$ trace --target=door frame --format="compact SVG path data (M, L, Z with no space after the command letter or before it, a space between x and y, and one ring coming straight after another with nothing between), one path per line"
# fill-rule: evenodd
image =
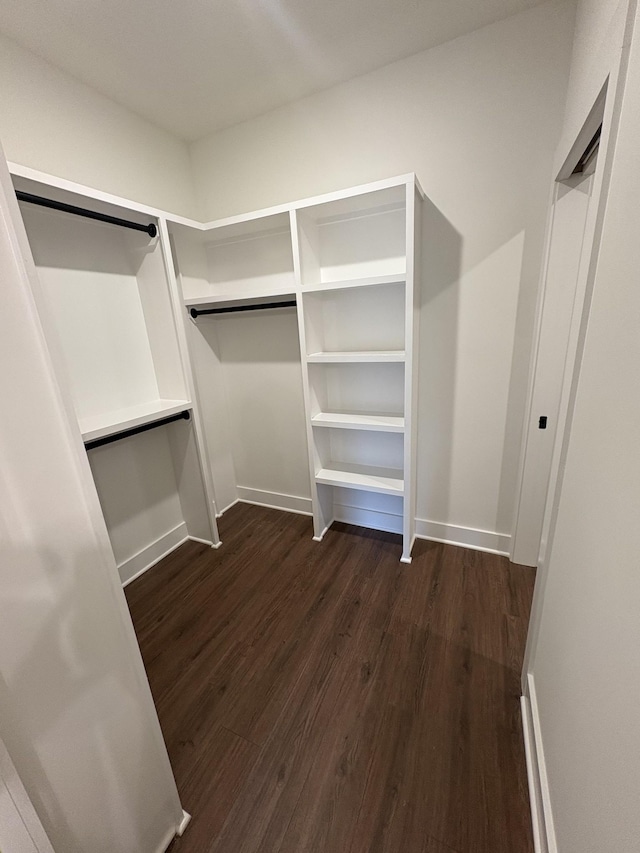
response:
M522 694L527 695L527 676L531 668L542 618L543 604L568 448L573 414L588 323L610 182L623 97L628 51L623 51L620 66L607 77L569 153L557 175L554 185L570 176L597 129L599 120L602 124L599 157L599 166L596 170L585 230L577 289L581 304L576 303L568 342L559 412L546 500L540 551L538 558L536 579L522 673ZM527 424L530 420L533 385L535 377L535 362L532 361L528 389ZM517 494L520 494L528 431L524 431ZM540 313L544 294L544 283L539 298L539 311L534 343L538 341ZM549 252L551 220L549 216L545 252Z

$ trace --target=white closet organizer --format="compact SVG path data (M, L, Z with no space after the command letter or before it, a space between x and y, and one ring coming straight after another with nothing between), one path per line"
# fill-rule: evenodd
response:
M127 581L188 536L216 545L219 541L207 494L209 488L203 468L193 408L183 327L176 310L182 310L167 274L164 249L158 237L145 232L25 201L19 203L38 275L40 292L35 294L51 347L58 352L63 384L68 389L74 405L122 579ZM57 186L14 175L16 191L146 226L155 234L157 221L139 209L124 207Z
M204 225L169 218L176 275L186 308L185 315L198 400L205 426L206 448L219 513L238 499L314 514L314 538L321 539L335 519L402 534L402 560L409 563L415 533L416 403L419 285L416 278L422 192L413 174L397 178Z

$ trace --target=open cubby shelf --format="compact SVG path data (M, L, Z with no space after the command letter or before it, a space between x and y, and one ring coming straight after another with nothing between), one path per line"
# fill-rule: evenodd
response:
M206 451L222 508L240 498L304 511L310 494L315 538L320 538L335 518L348 517L354 523L402 533L404 561L409 561L415 526L415 416L414 381L417 307L414 247L421 197L413 175L191 228L184 222L168 222L194 372L197 399L205 417ZM269 307L269 302L296 302L292 312L267 310L207 315L208 322L188 322L190 309ZM306 440L306 460L300 456L300 427Z
M356 489L390 495L403 494L404 488L403 469L384 468L344 462L329 462L315 474L316 482L320 484Z
M392 415L347 413L348 412L320 412L312 417L311 422L314 427L356 429L404 433L404 418Z

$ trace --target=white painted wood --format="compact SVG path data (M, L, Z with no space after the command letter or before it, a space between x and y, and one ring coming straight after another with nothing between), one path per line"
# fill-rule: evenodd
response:
M22 203L21 208L34 258L46 297L48 310L52 316L64 355L67 374L78 417L101 415L160 397L140 294L133 264L122 229Z
M405 350L405 285L400 283L378 285L374 288L360 288L303 292L307 341L310 353L351 351L356 352L379 350L386 351Z
M294 287L294 273L288 211L273 215L261 216L202 231L172 223L171 232L178 256L184 296L189 300L199 300L216 297L227 299L256 295L267 295L280 291L291 291Z
M391 283L404 283L406 276L403 272L398 274L379 275L362 278L341 279L321 282L314 284L305 284L304 287L305 292L336 290L347 288L364 287L371 287L382 284Z
M403 417L384 415L364 415L348 413L326 412L321 412L311 417L312 426L319 427L353 429L361 429L373 431L381 431L403 433L405 428L405 422Z
M186 447L174 446L174 464L178 481L180 498L188 528L193 538L212 543L213 547L221 545L217 524L216 498L205 438L200 403L194 378L189 341L184 324L183 305L183 296L180 279L176 274L176 262L166 220L162 216L158 221L160 241L174 317L176 322L176 334L188 392L192 402L192 429L187 436L194 440ZM204 494L205 508L193 504L194 495L198 497L200 488ZM197 528L203 531L202 538L195 535ZM184 477L190 464L192 473ZM184 460L183 464L178 463L180 459Z
M579 277L585 244L584 239L594 177L580 175L556 186L546 271L539 323L533 384L529 405L522 474L514 528L512 560L519 564L537 566L555 440L560 413L565 371L572 372L572 355L568 347L572 325L581 314L584 293ZM540 416L547 416L547 429L541 430L538 426Z
M194 307L223 307L240 306L263 303L268 299L288 301L296 298L296 292L290 288L275 287L270 289L266 288L259 292L251 291L240 296L236 293L224 293L211 296L205 296L185 298L184 303L187 308Z
M245 487L239 485L237 489L239 497L237 501L255 505L269 507L297 514L308 515L312 515L312 502L310 498Z
M404 492L404 486L402 470L343 462L333 463L329 462L315 474L316 482L328 485L369 491L392 495Z
M421 205L418 191L414 185L407 184L406 191L405 252L406 256L405 311L405 347L408 357L405 362L404 401L405 425L404 458L404 497L403 548L402 561L408 563L411 559L411 552L415 538L416 524L417 460L417 414L419 353L418 344L420 301L420 281L422 232Z
M419 538L443 543L508 557L510 553L511 536L507 534L501 534L495 532L417 518L416 523L416 537Z
M534 846L535 853L548 853L548 847L546 839L546 830L543 817L540 784L539 770L535 748L534 734L529 701L527 697L521 695L520 700L528 784Z
M539 709L536 690L534 673L528 673L526 678L527 690L524 697L528 700L533 738L533 752L535 756L535 776L539 789L544 833L542 837L546 843L546 853L558 853L554 818L551 801L551 794L543 744Z
M174 400L160 399L154 401L137 404L118 411L112 411L108 413L78 419L80 430L85 442L112 435L119 432L142 425L191 409L191 404L189 400Z
M309 354L307 358L307 363L382 363L393 362L397 363L405 361L406 355L404 350L399 350L385 351L382 350L378 351L356 351L314 352Z
M411 414L417 390L413 344L417 333L417 293L414 287L415 230L419 225L414 212L420 197L413 181L368 192L341 196L319 204L304 205L292 213L294 260L302 298L298 307L307 416L310 463L315 490L313 503L315 538L320 539L335 518L404 534L402 560L409 562L416 521L407 517L407 506L415 515L415 421L406 420L407 407ZM352 494L379 493L402 502L391 510L345 501L340 494L344 488Z
M317 408L314 404L310 386L307 354L308 350L306 329L305 308L301 298L297 303L298 334L302 371L302 385L305 414L305 426L307 445L307 454L310 476L310 486L313 520L314 541L321 541L333 520L333 504L330 490L319 487L314 474L321 466L315 443L310 417ZM306 237L299 224L297 211L291 210L290 217L293 257L296 286L300 292L302 276L301 266L303 253L308 251L305 241Z
M88 440L110 435L192 408L186 348L175 308L182 310L161 238L150 239L147 235L58 212L45 210L23 203L23 215L47 298L47 305L64 358L83 437ZM159 439L149 431L124 450L113 445L101 454L92 453L92 462L118 565L126 565L136 554L157 554L157 542L169 537L178 524L186 523L189 533L210 542L218 541L214 507L208 505L199 454L188 437L195 428L186 422ZM54 181L49 185L30 176L13 179L21 189L147 224L152 218L135 204L129 211L99 193L82 195L77 188ZM138 557L133 571L153 558ZM123 506L131 509L130 519L123 518Z
M2 740L0 740L0 849L6 853L55 853Z
M50 321L9 176L0 159L0 268L2 272L4 309L0 317L2 344L12 356L12 370L0 372L2 398L11 411L21 411L21 418L2 418L0 443L3 475L11 482L11 501L0 503L0 534L6 559L0 560L3 592L1 622L12 642L0 644L0 677L5 690L0 709L0 727L13 761L55 849L78 853L91 849L155 850L159 839L178 826L182 811L166 751L75 416L69 388L62 383L61 352L53 335L49 340Z
M126 560L117 567L124 587L139 577L182 544L188 540L187 528L186 523L182 522L172 530L164 534L154 542L147 546L141 551Z
M303 273L303 288L321 283L334 283L378 277L382 279L401 280L405 272L404 209L393 210L365 216L361 214L348 219L330 219L324 222L310 221L304 230L317 229L318 258L310 267L311 271Z
M183 817L180 823L176 833L177 836L180 837L183 835L187 827L191 820L191 815L187 812L183 810Z
M88 451L88 457L117 564L120 568L136 555L154 548L156 542L176 529L185 520L181 505L169 435L173 425L168 425ZM188 429L186 420L183 425Z

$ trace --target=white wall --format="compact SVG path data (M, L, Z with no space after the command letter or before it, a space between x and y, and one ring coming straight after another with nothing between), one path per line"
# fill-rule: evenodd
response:
M561 167L589 112L618 57L625 23L628 0L580 0L577 5L575 31L570 74L562 133L556 159L557 171Z
M629 853L638 849L640 818L637 802L640 785L640 668L639 571L640 456L638 450L640 399L638 392L640 292L637 286L640 246L638 239L640 183L637 156L640 133L640 48L636 3L630 4L636 27L623 99L614 112L614 127L620 122L615 148L602 153L598 167L605 171L602 229L596 233L596 248L589 278L592 297L568 438L558 506L546 569L539 573L530 643L529 689L534 688L558 852L563 853L600 853L608 850ZM596 94L610 71L615 80L623 46L624 17L612 2L607 11L616 13L618 32L613 39L593 1L580 4L578 36L564 138L590 107L586 93ZM586 44L591 44L596 66L585 62Z
M0 393L4 412L0 424L0 481L5 498L0 504L0 730L9 754L55 850L66 853L154 853L168 843L181 818L181 809L151 696L79 434L74 425L71 401L60 392L29 288L21 255L28 257L24 231L18 239L9 219L20 222L15 195L0 153L0 263L4 304L0 318ZM34 292L39 292L34 269L30 266Z
M63 178L176 213L191 216L195 214L188 150L184 142L141 118L41 59L0 34L0 137L8 160Z
M490 547L509 542L493 534L510 532L532 323L550 178L564 103L573 20L573 4L552 2L194 143L191 149L200 205L207 218L219 217L414 170L437 209L427 214L421 351L418 516L431 521L490 531L481 541ZM472 534L450 528L454 538Z

